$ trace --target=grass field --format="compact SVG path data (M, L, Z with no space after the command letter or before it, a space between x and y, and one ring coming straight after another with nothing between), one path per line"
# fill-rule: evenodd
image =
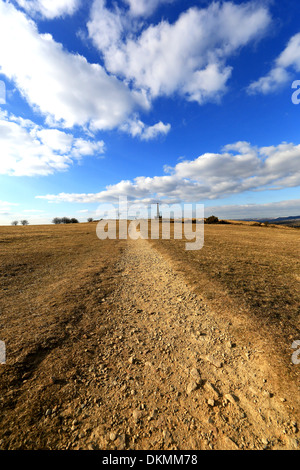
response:
M296 229L276 227L257 227L251 223L244 223L240 225L205 225L205 240L204 249L197 251L185 251L185 240L161 240L154 242L158 248L169 256L185 274L197 291L210 302L222 307L225 296L229 297L238 307L236 315L238 320L239 311L244 311L251 317L263 334L271 333L277 342L289 348L295 337L300 337L300 232ZM232 309L229 314L234 315Z

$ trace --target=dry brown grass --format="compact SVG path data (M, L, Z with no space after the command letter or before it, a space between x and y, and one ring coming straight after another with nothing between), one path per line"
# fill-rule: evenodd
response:
M53 226L1 227L0 232L0 274L1 296L1 339L6 341L8 350L8 361L13 363L20 354L25 354L30 345L47 341L51 338L57 343L61 326L79 319L88 307L85 302L87 296L95 297L95 290L98 297L104 296L110 285L110 268L121 253L122 243L110 241L106 242L97 239L95 231L95 223L69 226Z
M153 241L156 247L170 257L179 270L185 274L196 291L201 295L217 310L219 315L228 315L228 319L242 325L242 318L246 317L252 321L253 328L283 353L283 362L294 372L296 367L290 367L290 348L293 341L300 338L300 285L299 281L300 271L300 232L296 229L276 227L257 227L250 224L235 225L205 225L205 241L204 248L199 251L185 251L185 240L167 240Z
M47 448L48 438L52 435L52 442L61 440L58 433L60 423L52 421L44 434L33 423L43 422L44 410L58 403L68 403L76 394L76 382L88 369L91 358L97 349L97 339L100 335L101 328L109 323L102 300L114 287L114 266L121 255L123 242L101 241L96 238L96 224L83 224L71 226L56 226L0 227L0 278L1 294L0 339L6 343L7 357L7 365L0 367L0 442L3 438L10 442L9 448L14 449L31 447L40 448ZM70 381L75 385L71 390L65 386ZM54 385L55 377L59 377L59 381Z

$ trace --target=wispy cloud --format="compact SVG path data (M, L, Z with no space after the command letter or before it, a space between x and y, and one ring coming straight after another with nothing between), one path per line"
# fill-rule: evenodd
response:
M6 201L4 201L0 200L0 209L6 209L11 207L12 206L16 206L20 205L18 203L14 203Z
M300 199L293 200L288 200L269 203L255 204L250 204L215 206L207 206L205 209L205 215L208 216L213 214L221 218L233 219L246 218L273 218L293 216L300 216Z
M292 80L293 73L300 71L300 32L291 38L283 51L276 59L268 74L260 78L256 81L250 84L248 91L249 94L257 94L259 93L266 94L274 92L287 83Z

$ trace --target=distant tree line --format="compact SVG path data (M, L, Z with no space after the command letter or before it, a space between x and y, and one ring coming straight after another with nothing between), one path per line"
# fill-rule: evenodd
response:
M205 219L204 218L204 223L207 224L229 224L231 223L226 220L220 220L215 216L213 215L209 217Z
M20 221L21 225L25 226L29 225L29 222L26 220L22 220ZM11 224L11 225L16 226L19 224L19 221L13 221Z
M56 225L63 224L72 224L79 223L79 221L75 218L71 218L65 217L59 218L57 217L52 220L52 223Z

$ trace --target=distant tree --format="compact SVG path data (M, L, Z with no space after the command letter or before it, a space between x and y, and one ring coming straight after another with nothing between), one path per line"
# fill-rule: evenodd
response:
M22 220L21 223L24 227L25 226L29 225L29 222L26 220Z
M208 224L218 224L219 222L219 221L218 217L217 217L213 215L211 216L206 219L205 218L205 223Z
M11 225L16 226L17 226L19 222L17 221L13 221L11 224Z
M59 218L57 217L53 219L52 222L53 223L57 225L60 224L70 224L79 223L79 221L75 218L71 218L65 217Z
M93 218L89 218L86 220L90 223L93 222Z

